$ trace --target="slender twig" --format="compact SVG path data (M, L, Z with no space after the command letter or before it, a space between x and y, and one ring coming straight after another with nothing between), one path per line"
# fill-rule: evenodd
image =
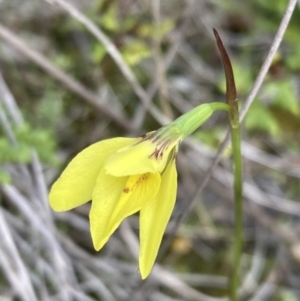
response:
M244 179L243 184L243 196L247 199L253 204L263 207L288 216L295 217L300 217L300 206L298 203L282 197L280 197L275 194L265 192L258 187L248 179ZM232 187L233 183L233 175L228 171L221 167L217 167L213 172L212 177L220 184L228 188ZM211 163L209 162L203 162L206 160L202 160L199 164L195 161L199 155L198 152L194 151L186 154L187 159L194 163L190 168L194 168L194 172L197 172L197 168L202 169L204 174L208 170Z
M239 295L241 299L245 299L256 290L259 282L263 274L267 258L267 250L268 246L267 231L263 231L258 224L255 229L255 247L253 255L251 260L251 264L250 268L249 268L239 291Z
M282 282L282 272L278 263L269 273L267 278L265 282L259 287L257 289L254 296L253 297L248 300L250 301L266 301L271 300L278 294L280 287L280 282Z
M167 288L171 289L179 295L189 300L202 301L229 301L224 298L216 298L208 296L190 287L182 281L172 273L164 269L156 264L152 272L151 276L154 280L162 285L166 286ZM124 221L120 228L122 237L127 245L130 251L134 257L138 257L138 250L139 246L138 241L136 236L133 232L128 222Z
M0 102L0 125L2 126L3 130L3 131L10 142L13 146L17 146L18 143L17 142L16 138L12 129L9 125L9 123L6 115L4 112L4 110L2 105ZM0 91L1 93L1 88Z
M42 166L39 159L36 149L32 149L31 152L32 156L31 157L31 162L32 170L36 186L37 193L39 197L43 202L44 210L48 215L48 220L52 221L51 217L52 217L49 213L47 185L46 184L45 178L42 171ZM5 106L8 113L12 121L13 125L17 126L23 124L24 120L21 112L18 107L13 95L6 84L4 79L0 71L0 89L1 97L0 106L2 101ZM12 129L10 129L11 133L7 132L6 134L10 139L13 144L16 145L17 143L16 139L13 134ZM4 129L10 128L8 122L1 122ZM4 112L0 111L0 119L2 119ZM21 167L25 170L27 168L24 166ZM12 138L16 140L12 141Z
M70 3L63 0L43 0L52 4L56 4L63 9L69 13L75 19L86 27L92 35L94 35L97 39L105 48L108 53L117 65L125 78L130 84L132 88L135 93L139 98L141 102L153 116L153 117L163 125L169 122L171 120L159 111L156 107L150 106L149 95L145 91L138 81L136 77L125 61L115 45L114 45L101 29L86 16Z
M184 20L179 29L178 30L182 33L178 34L173 33L173 38L171 42L172 44L169 50L165 56L163 63L164 67L164 73L170 67L173 60L177 53L180 49L185 32L188 26L190 20L189 16L194 4L194 0L192 1L188 1L187 6L184 10L182 16ZM139 130L145 118L147 111L147 107L150 107L151 107L151 101L158 89L159 85L158 79L155 77L153 81L149 86L147 90L148 99L149 105L146 107L141 105L137 108L134 116L132 124L134 129Z
M159 98L162 110L168 117L172 119L172 109L169 102L168 88L165 76L165 68L164 63L162 58L161 45L162 39L160 27L161 23L160 16L161 12L160 11L161 0L152 0L152 7L153 23L155 30L155 32L152 38L155 65L156 69L156 76L158 81L159 87Z
M258 148L245 141L242 144L242 149L243 157L250 161L260 164L269 169L273 169L280 172L293 177L300 178L300 163L296 162L289 161L288 158L280 157L270 154L265 151L261 150Z
M6 107L9 114L15 125L19 125L24 122L21 112L18 107L13 96L8 87L0 71L0 92L2 92L1 95L2 100Z
M297 0L290 0L288 4L275 36L272 44L256 79L250 92L245 101L245 103L241 110L240 115L240 122L242 122L245 116L254 100L262 85L264 79L267 73L279 47L282 41L285 32L289 23L297 2ZM212 169L219 163L222 154L227 147L229 142L230 136L228 131L224 140L217 153L212 165ZM209 172L207 177L210 178L211 177L211 173ZM203 187L201 190L201 193L206 185L202 185Z
M82 24L88 29L90 33L94 35L105 48L106 50L117 65L126 79L131 85L136 94L140 97L142 101L145 101L146 96L147 97L145 92L139 83L134 74L125 61L117 48L110 40L106 34L93 22L85 15L81 12L73 5L69 2L62 0L44 0L51 4L56 4L67 12L75 19Z
M265 59L262 65L258 75L251 89L240 112L240 122L243 121L249 109L261 87L268 71L279 47L282 41L285 32L289 23L294 10L298 0L290 0L288 4L285 12L279 26L276 34L273 40L273 42ZM221 155L228 145L229 141L229 132L228 132L216 156L215 160L220 161Z
M299 206L294 207L295 202L291 202L287 205L288 200L282 199L275 199L271 201L274 197L259 190L256 186L252 185L246 180L244 180L244 195L250 202L244 202L245 212L249 215L253 217L260 225L272 231L272 233L285 243L289 248L290 253L295 260L299 261L298 255L294 253L293 248L299 244L300 238L296 231L290 226L279 224L276 221L274 217L272 217L263 210L261 210L261 206L287 214L291 216L299 216ZM218 166L213 172L214 179L220 184L231 189L233 182L231 173ZM199 168L203 168L205 173L209 166L209 163L201 162L201 163L197 161L198 153L193 154L193 156L188 155L188 161L193 163L189 166L195 173Z
M17 190L14 186L8 185L3 185L0 187L3 194L6 198L10 200L10 203L14 205L23 216L24 216L34 229L43 236L46 250L51 254L51 258L56 269L57 276L59 279L59 286L58 288L64 300L71 300L69 291L64 288L74 285L74 277L73 273L72 266L68 265L67 255L65 254L55 236L51 231L45 224L41 217L31 206L31 202Z
M130 130L130 122L122 115L118 114L111 108L102 103L97 95L90 91L80 83L61 70L56 67L45 57L40 53L32 49L27 45L15 34L4 26L0 24L0 37L10 44L24 55L35 63L64 85L71 91L79 96L96 109L101 111L117 123L126 129Z
M298 0L290 0L288 4L285 12L281 21L278 29L268 53L264 62L256 79L250 92L245 101L245 103L240 113L240 121L244 121L243 120L261 87L265 77L269 69L279 47L281 43L285 32L289 23L294 10Z
M18 273L19 277L10 277L10 282L11 280L13 286L18 293L21 298L25 301L31 301L37 300L31 281L26 268L23 261L13 240L11 234L9 227L5 219L0 207L0 223L1 245L1 251L7 249L7 251L10 255L9 257L1 256L0 252L0 263L8 272L10 271L15 273L9 273L9 275ZM7 260L7 258L11 258L11 260Z

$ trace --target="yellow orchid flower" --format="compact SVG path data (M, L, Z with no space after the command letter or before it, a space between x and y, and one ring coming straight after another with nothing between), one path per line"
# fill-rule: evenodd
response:
M175 204L177 188L177 173L175 163L175 156L179 145L183 138L187 136L201 124L210 117L215 110L227 110L227 105L220 103L202 105L180 117L172 123L154 132L149 133L140 138L114 138L101 141L91 145L78 154L69 164L52 187L49 196L50 206L56 211L67 211L92 200L89 217L91 234L94 247L97 251L101 249L115 230L125 218L140 211L140 242L139 265L141 276L144 280L148 276L154 264L163 235Z

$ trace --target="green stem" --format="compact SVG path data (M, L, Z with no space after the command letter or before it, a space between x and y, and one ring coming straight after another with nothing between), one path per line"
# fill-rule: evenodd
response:
M230 108L228 104L224 103L221 103L215 102L213 103L202 104L181 116L174 121L174 124L176 124L182 133L184 138L190 135L206 121L215 111L222 110L229 112Z
M243 233L243 220L242 185L242 167L241 148L238 101L237 96L234 75L231 62L223 43L217 31L214 28L214 32L224 67L226 79L226 101L230 107L229 117L231 133L234 167L234 191L235 213L235 232L234 253L233 268L230 277L229 285L231 301L238 301L239 273L242 253Z
M243 211L242 188L242 164L241 151L240 128L238 123L236 124L231 124L231 136L233 152L234 170L234 184L235 218L235 233L234 252L233 268L231 277L230 282L230 295L232 301L238 301L239 274L239 270L241 261L243 238Z

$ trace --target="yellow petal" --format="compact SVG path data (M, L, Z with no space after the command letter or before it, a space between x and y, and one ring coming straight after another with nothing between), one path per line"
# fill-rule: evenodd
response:
M138 174L151 173L161 173L164 169L166 165L170 152L179 141L168 141L162 142L159 146L150 140L140 140L140 142L121 149L117 152L109 157L104 164L106 169L107 173L116 176L125 176Z
M95 249L97 250L101 249L111 235L118 227L124 218L137 212L150 201L154 198L159 188L161 179L159 174L146 174L127 177L115 177L105 174L103 170L101 170L93 195L92 206L90 213L90 220L92 237Z
M62 211L69 210L91 200L92 196L92 192L96 182L97 177L107 157L119 149L136 142L136 139L128 138L115 138L113 139L107 139L91 145L78 154L69 164L56 182L52 186L49 196L50 205L54 211Z
M175 205L177 189L177 173L174 159L168 164L168 165L162 176L161 185L156 197L144 207L140 210L140 243L139 266L142 279L145 279L149 274L154 264L163 235Z
M109 229L108 225L122 193L127 181L128 177L116 177L109 175L108 176L103 168L99 174L95 188L93 192L92 204L89 216L90 220L90 227L92 239L94 247L97 251L100 250L107 241L112 233L108 231Z

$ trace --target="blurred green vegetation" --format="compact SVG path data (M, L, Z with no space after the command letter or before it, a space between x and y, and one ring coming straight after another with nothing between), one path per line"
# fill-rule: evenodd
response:
M54 166L59 166L59 160L55 152L56 148L56 141L55 136L53 132L50 128L35 128L26 123L14 128L14 132L16 140L18 141L18 145L12 145L8 139L0 131L0 164L27 163L31 162L31 152L33 148L36 150L42 162ZM4 170L0 169L0 183L10 183L10 177L8 173Z
M286 33L283 44L273 63L265 83L253 105L248 113L244 125L249 134L261 133L278 142L281 136L286 134L286 128L293 134L298 135L300 130L299 113L299 93L297 89L297 79L300 69L300 45L296 42L299 34L300 20L300 12L296 10ZM109 56L103 46L96 40L87 35L87 30L72 18L59 17L39 30L35 34L41 34L47 29L47 36L56 47L55 51L51 50L51 59L58 67L72 74L91 88L97 88L99 81L107 81L117 95L123 95L120 99L126 112L132 114L138 99ZM277 28L286 4L284 0L274 3L258 0L244 3L220 1L218 5L223 14L223 28L235 34L246 41L240 45L227 45L232 53L233 64L239 98L242 103L249 92ZM126 14L122 9L120 1L94 1L85 13L108 34L123 56L125 60L133 69L141 83L146 86L150 79L141 63L153 58L152 39L162 39L162 50L167 49L170 44L165 37L178 26L177 15L175 11L170 10L171 14L164 15L158 28L154 26L151 16L140 14ZM26 103L33 102L43 88L43 96L37 100L39 104L22 108L25 112L29 109L28 115L36 105L39 109L48 111L48 115L42 114L41 123L48 119L60 120L60 116L68 116L72 110L74 95L69 95L65 90L63 98L57 96L53 90L54 82L44 74L37 73L25 78L25 83L31 82L30 88L25 91L19 90ZM193 40L192 46L202 60L208 64L213 60L219 62L218 54L213 43L208 46L206 40L203 46L200 38ZM213 84L208 84L206 88L211 90L211 100L217 100L225 91L225 77L218 62L218 76ZM77 122L88 122L87 128L94 126L99 117L89 118L94 112L88 112L77 117ZM77 40L83 38L90 49L88 55L82 53ZM171 69L166 75L171 77L177 74L179 70ZM17 75L7 74L16 83L21 79ZM53 130L53 123L49 122L47 126ZM40 86L42 82L48 82L44 88ZM180 7L180 1L176 1L175 7ZM255 19L250 14L255 12ZM22 75L25 70L18 70ZM210 67L217 68L216 63ZM75 105L82 108L81 103ZM174 109L176 115L181 114ZM43 78L41 82L37 80ZM213 130L208 135L212 135Z
M0 164L26 163L30 161L32 148L36 149L42 162L48 167L54 167L58 172L66 162L60 162L57 152L62 151L67 158L91 143L107 137L129 135L124 130L112 122L102 113L93 109L59 84L36 66L0 58L3 73L22 111L26 123L13 129L18 145L13 147L3 132L0 132ZM293 16L280 49L275 58L259 93L249 111L243 124L245 137L267 152L278 153L299 154L300 122L300 94L299 90L300 54L299 32L300 24L300 9ZM33 20L17 20L15 25L28 33L33 32L45 42L44 53L52 63L81 82L88 88L94 91L100 91L103 83L110 88L109 101L115 94L123 113L132 119L141 102L105 49L85 28L72 18L59 14L52 17L51 22L44 22L36 16ZM172 45L173 33L180 28L182 22L180 13L185 6L183 1L167 0L163 5L160 25L155 27L151 13L151 5L131 4L136 8L127 11L125 1L96 0L83 12L105 32L116 46L145 89L149 88L153 80L153 44L161 40L161 50L164 56ZM269 1L260 0L246 1L230 1L222 0L208 6L207 10L211 16L216 16L213 24L217 24L232 59L239 99L242 105L250 90L272 42L287 3L287 0ZM181 43L186 44L192 49L199 61L204 62L211 69L214 76L213 82L203 75L193 79L197 72L186 66L186 58L179 54L165 74L167 83L178 77L183 84L185 79L190 86L180 94L187 109L206 101L225 101L225 79L220 59L214 41L204 29L195 27L195 15L193 19ZM198 272L210 274L225 275L230 266L228 259L230 244L227 239L233 233L224 229L224 224L217 219L214 225L219 236L217 242L208 241L208 248L219 251L211 258L207 259L194 249L186 254L179 255L180 261L176 262L178 271ZM225 119L221 117L194 134L194 138L211 148L218 149L227 125ZM299 183L297 178L290 182L284 174L287 194L296 198L299 194ZM140 131L147 132L157 128L160 124L151 116L147 114ZM297 297L289 290L281 290L275 301L297 301ZM169 101L174 117L179 116L184 110L172 101L172 92ZM8 173L0 168L0 184L12 181ZM164 109L158 92L154 97L153 103L162 110ZM225 290L202 290L212 295L221 296ZM250 242L248 247L250 253L254 247ZM166 263L172 259L164 258Z

